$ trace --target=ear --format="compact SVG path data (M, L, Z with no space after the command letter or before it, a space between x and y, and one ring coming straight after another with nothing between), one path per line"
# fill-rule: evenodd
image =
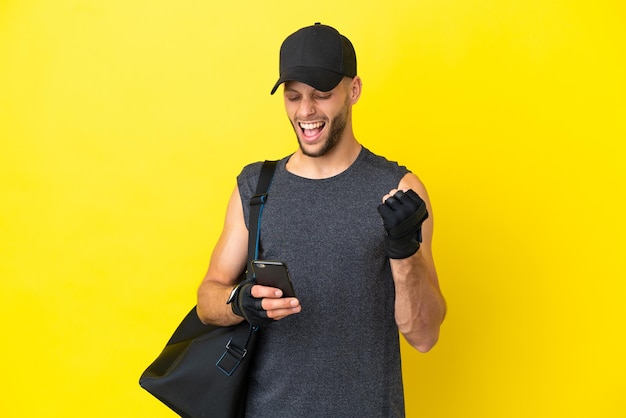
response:
M362 81L360 77L356 76L351 80L350 85L350 101L353 105L357 103L360 97L362 89Z

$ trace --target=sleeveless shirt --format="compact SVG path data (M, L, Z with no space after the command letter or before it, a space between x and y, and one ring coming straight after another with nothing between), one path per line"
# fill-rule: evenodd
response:
M373 153L363 147L355 162L342 173L327 179L307 179L288 172L286 166L289 156L279 160L261 220L259 259L283 261L289 269L295 290L303 311L260 329L252 364L245 416L255 418L297 417L384 418L405 417L398 329L394 317L394 287L389 262L384 253L384 228L377 208L385 194L397 186L402 177L408 172L406 168ZM247 224L249 210L248 201L254 193L261 162L245 166L237 179Z

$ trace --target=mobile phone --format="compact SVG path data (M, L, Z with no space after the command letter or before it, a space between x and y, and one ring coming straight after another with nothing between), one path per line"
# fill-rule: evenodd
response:
M295 293L291 279L286 265L282 261L268 260L252 260L252 269L257 283L265 286L269 286L281 289L283 293L283 297L295 297Z

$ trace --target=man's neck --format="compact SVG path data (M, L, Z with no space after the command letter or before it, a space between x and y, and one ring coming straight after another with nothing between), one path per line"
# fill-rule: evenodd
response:
M311 179L323 179L332 177L337 175L349 168L357 158L362 148L361 144L352 136L349 138L345 138L326 154L319 157L312 157L305 155L300 148L290 157L286 167L289 172L298 176Z

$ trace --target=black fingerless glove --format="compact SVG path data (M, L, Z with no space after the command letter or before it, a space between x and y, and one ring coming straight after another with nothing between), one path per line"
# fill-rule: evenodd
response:
M275 321L267 316L267 311L262 308L262 299L256 298L251 295L251 290L255 283L248 281L243 281L233 290L227 302L231 306L233 313L245 319L249 323L256 326L266 326Z
M414 191L409 189L407 192L398 191L394 196L390 197L382 204L377 208L383 220L384 227L387 232L387 236L385 240L385 251L388 257L392 259L401 259L406 258L414 254L419 250L422 239L421 232L422 222L428 218L428 213L425 203Z

